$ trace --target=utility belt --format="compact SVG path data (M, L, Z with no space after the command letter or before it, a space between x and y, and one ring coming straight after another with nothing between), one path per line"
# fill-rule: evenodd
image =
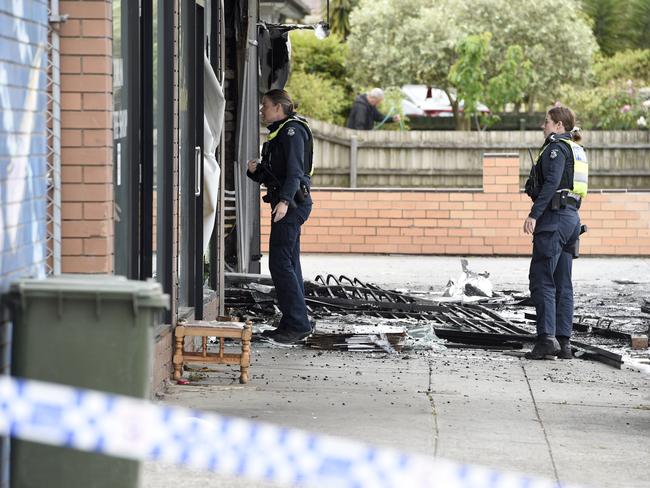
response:
M554 195L551 202L551 210L557 210L565 208L568 206L576 207L574 208L579 209L581 204L581 196L568 190L558 190Z
M267 189L267 193L261 198L265 203L269 203L274 206L279 200L280 186L269 186ZM310 192L309 186L301 182L299 188L296 192L294 196L294 202L297 204L302 204L307 198Z

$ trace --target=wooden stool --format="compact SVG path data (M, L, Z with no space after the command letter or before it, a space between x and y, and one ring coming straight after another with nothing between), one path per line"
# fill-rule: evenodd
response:
M190 322L180 321L175 328L175 349L173 357L174 373L174 380L180 380L184 363L195 362L217 364L240 364L240 383L244 384L248 382L249 376L248 371L250 363L250 345L252 334L252 323L248 321L244 323L224 321L200 321ZM184 340L186 336L202 337L202 347L200 352L188 352L184 350ZM241 339L241 353L225 353L224 338ZM219 353L207 353L207 337L219 337Z

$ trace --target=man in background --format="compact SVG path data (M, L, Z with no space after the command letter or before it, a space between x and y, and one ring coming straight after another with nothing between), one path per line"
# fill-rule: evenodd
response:
M387 120L391 120L395 122L400 122L400 117L398 114L391 117L383 115L376 107L384 100L384 93L382 89L378 88L373 88L368 93L357 96L353 104L346 126L351 129L364 130L372 130L375 122L381 122Z

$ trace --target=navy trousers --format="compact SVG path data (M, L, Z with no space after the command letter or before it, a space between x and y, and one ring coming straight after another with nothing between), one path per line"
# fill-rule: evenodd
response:
M529 286L531 298L535 305L537 318L537 334L542 335L570 337L572 332L573 316L573 296L572 273L573 250L579 237L580 229L580 220L577 210L573 207L567 207L556 211L547 210L537 223L533 240L533 251L529 274Z
M282 314L278 329L287 330L301 332L311 331L311 325L308 318L304 295L304 282L301 270L300 259L300 240L301 226L307 219L311 211L311 202L294 208L290 208L286 216L276 224L272 222L269 246L269 266L272 279L274 284L278 306Z

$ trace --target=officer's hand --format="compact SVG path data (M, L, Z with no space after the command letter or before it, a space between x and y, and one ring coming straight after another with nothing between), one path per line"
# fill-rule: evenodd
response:
M536 220L530 217L527 217L524 223L523 228L525 234L533 234L536 224Z
M255 173L257 169L258 165L258 163L256 159L254 159L248 161L248 171L251 173Z
M401 116L398 114L397 114L393 116L393 121L395 122L399 122L401 120Z
M288 210L288 204L284 201L280 201L275 207L272 211L272 215L274 216L273 222L277 222L284 218Z

